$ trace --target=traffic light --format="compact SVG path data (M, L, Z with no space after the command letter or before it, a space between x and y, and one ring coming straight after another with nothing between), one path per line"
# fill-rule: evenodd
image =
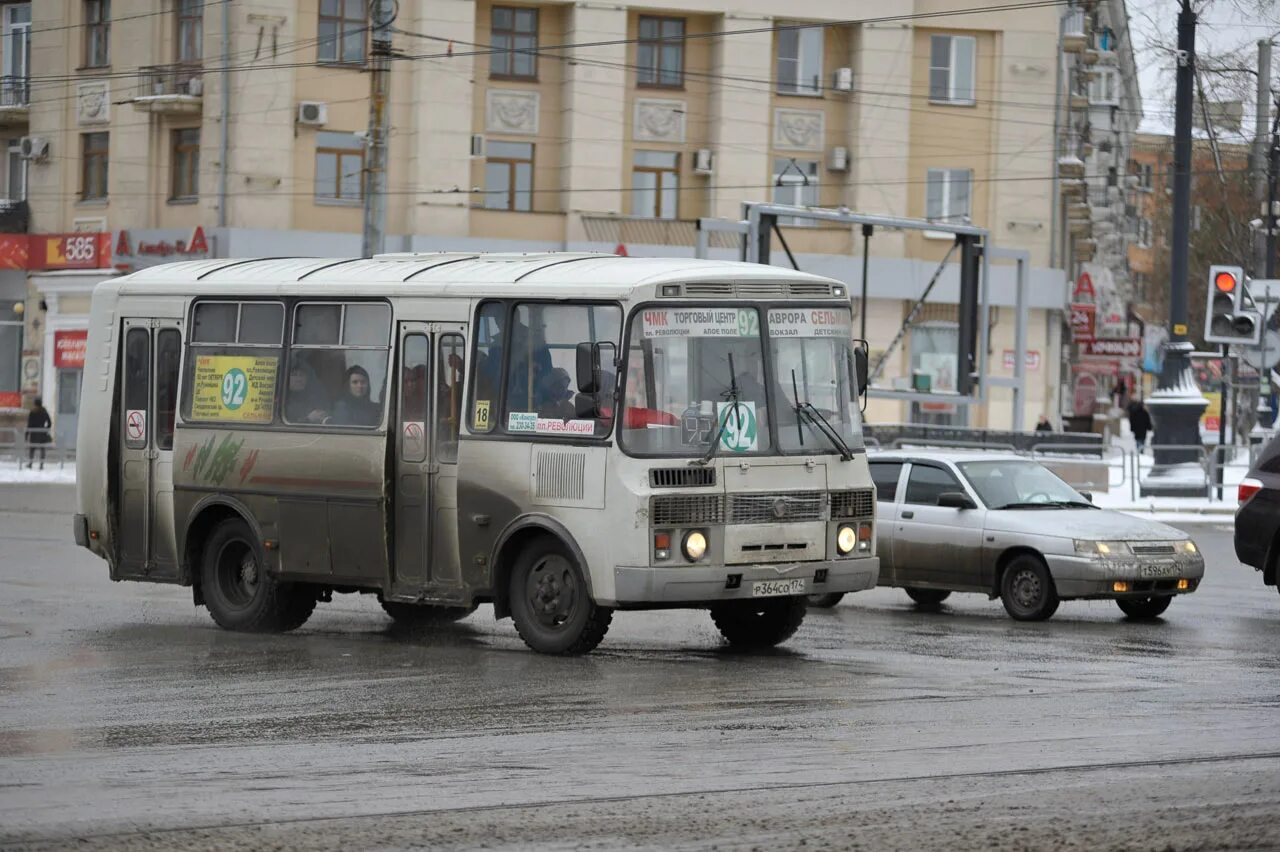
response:
M1210 266L1204 332L1205 342L1231 344L1258 345L1261 333L1260 316L1253 301L1249 296L1243 270L1239 266Z

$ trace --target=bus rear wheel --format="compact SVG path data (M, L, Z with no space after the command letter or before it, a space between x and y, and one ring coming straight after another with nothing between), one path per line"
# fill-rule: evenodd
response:
M527 646L536 651L558 655L587 654L602 641L611 623L612 609L595 605L591 599L582 568L562 543L550 537L541 537L530 543L519 556L512 571L508 589L510 609L517 631Z
M411 629L420 629L454 622L462 619L473 613L477 607L454 607L434 605L424 605L382 600L380 602L383 609L394 621L399 626Z
M743 648L763 648L775 646L787 640L796 632L803 620L807 609L806 597L780 597L773 598L733 601L712 606L710 612L713 621L724 638L733 646Z
M285 632L301 626L309 618L317 603L314 591L304 586L279 583L264 570L265 562L260 544L248 524L238 517L220 522L205 544L201 566L201 591L206 606L215 622L224 629L247 632Z

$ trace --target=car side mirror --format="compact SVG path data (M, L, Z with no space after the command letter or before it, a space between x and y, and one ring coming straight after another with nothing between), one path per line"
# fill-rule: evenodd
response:
M951 508L963 510L975 509L976 505L972 499L966 494L962 492L943 492L938 496L937 505L941 507Z
M589 342L579 342L576 347L576 370L578 391L583 394L595 394L600 390L601 380L600 345Z
M1079 494L1089 502L1092 503L1094 502L1094 498L1092 492L1086 491L1080 491Z

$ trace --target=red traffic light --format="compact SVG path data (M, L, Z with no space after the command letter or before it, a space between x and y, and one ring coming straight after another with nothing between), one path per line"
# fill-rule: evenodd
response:
M1236 277L1233 273L1226 271L1219 271L1214 278L1214 284L1217 290L1224 293L1231 293L1235 290L1237 283Z

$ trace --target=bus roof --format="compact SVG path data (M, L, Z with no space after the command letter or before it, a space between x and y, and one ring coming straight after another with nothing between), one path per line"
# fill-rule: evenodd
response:
M832 279L801 272L752 263L682 258L632 258L603 253L550 252L522 253L448 253L384 254L371 258L293 258L200 260L158 265L109 281L123 293L193 293L205 289L222 290L239 285L255 291L261 284L274 289L287 284L338 285L348 292L366 289L465 296L495 294L508 289L550 297L582 296L586 287L593 296L617 298L629 295L637 288L671 283L714 282L730 286L682 293L686 296L787 295L815 298L844 297L844 285ZM737 285L752 282L778 282L777 288L745 287L739 294Z

